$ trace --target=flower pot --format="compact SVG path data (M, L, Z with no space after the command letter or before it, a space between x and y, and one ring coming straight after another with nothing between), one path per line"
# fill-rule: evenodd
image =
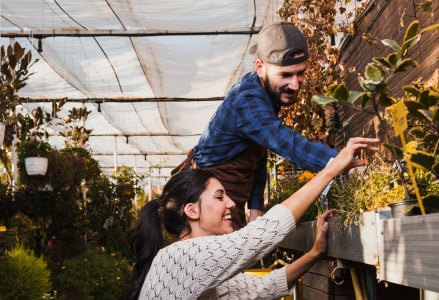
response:
M417 206L418 202L416 199L412 199L408 200L405 200L388 204L391 209L392 214L393 218L397 218L406 216L419 215L421 214L420 208Z
M6 124L2 122L0 122L0 148L2 144L3 145L5 134L6 128Z
M48 166L48 158L44 157L26 157L25 160L25 164L26 172L29 176L36 175L46 175Z

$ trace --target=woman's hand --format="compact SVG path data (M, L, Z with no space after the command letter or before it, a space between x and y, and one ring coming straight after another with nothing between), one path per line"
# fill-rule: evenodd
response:
M310 252L313 252L314 256L319 257L323 255L326 251L327 249L327 241L328 223L327 219L335 215L335 210L328 210L323 213L324 214L319 215L317 219L316 234L315 241L314 239L314 244Z
M327 168L331 170L335 173L334 177L349 168L353 168L363 166L367 163L367 160L359 159L354 159L357 151L362 150L370 150L377 151L378 149L377 144L381 141L377 138L370 138L357 137L353 138L350 138L347 144L333 160L328 164Z

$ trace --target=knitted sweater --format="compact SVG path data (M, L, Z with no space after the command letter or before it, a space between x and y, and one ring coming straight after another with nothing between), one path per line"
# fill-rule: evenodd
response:
M289 210L283 205L276 205L265 214L241 229L229 234L200 237L176 242L160 250L154 259L150 269L143 284L139 299L222 299L276 299L289 293L284 268L278 269L265 276L255 276L241 273L245 268L249 267L268 254L295 228L295 220Z

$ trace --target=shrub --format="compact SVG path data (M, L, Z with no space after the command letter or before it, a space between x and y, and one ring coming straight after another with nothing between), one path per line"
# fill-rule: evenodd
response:
M49 293L51 289L50 272L47 267L47 263L41 258L36 257L33 253L25 249L21 246L19 246L14 249L5 252L0 263L0 291L1 299L10 300L15 299L24 300L28 299L31 300L43 298L44 295Z
M62 295L68 299L87 299L92 296L95 299L122 299L128 290L127 276L130 270L129 265L124 259L120 259L112 255L104 253L97 253L90 250L82 255L65 261L60 272L54 277L54 288Z

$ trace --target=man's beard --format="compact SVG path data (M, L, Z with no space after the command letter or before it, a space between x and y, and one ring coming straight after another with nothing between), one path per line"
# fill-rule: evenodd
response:
M284 106L289 106L295 103L297 99L297 97L292 98L294 99L289 99L288 103L285 103L281 101L281 93L284 92L290 93L292 91L288 89L283 89L278 92L274 91L271 87L270 81L268 77L268 75L264 80L264 86L267 93L270 98L275 106L277 107Z

